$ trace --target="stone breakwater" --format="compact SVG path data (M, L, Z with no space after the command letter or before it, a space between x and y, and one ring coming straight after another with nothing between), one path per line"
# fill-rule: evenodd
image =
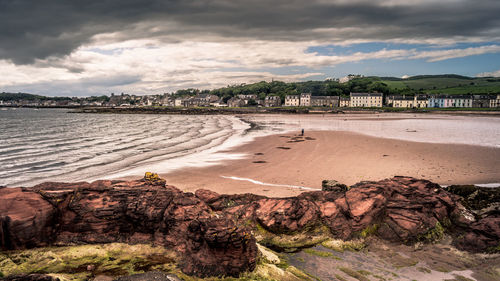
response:
M473 212L463 206L464 198L454 194L429 181L405 177L396 177L376 182L362 182L348 188L330 188L326 191L305 192L296 197L284 198L270 198L251 194L223 195L207 190L199 190L195 193L185 193L172 186L165 185L163 181L140 180L136 181L104 181L72 183L46 183L28 188L0 188L0 249L9 250L48 246L120 242L125 243L152 243L174 250L179 256L178 264L184 273L201 277L212 276L237 276L241 273L255 269L258 256L256 241L271 248L282 251L292 251L319 243L331 238L349 240L372 235L389 241L406 244L439 240L446 233L452 237L456 248L474 252L499 252L500 234L500 213L495 206L483 212Z

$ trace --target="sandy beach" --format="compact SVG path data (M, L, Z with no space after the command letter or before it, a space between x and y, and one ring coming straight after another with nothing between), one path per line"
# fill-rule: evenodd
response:
M500 182L500 148L453 144L439 144L414 142L372 137L349 132L329 131L306 131L305 137L300 137L298 132L261 137L250 143L236 148L230 152L244 153L249 156L245 159L225 161L219 165L202 168L192 168L179 170L161 175L167 179L167 183L188 192L203 188L226 194L241 193L254 193L273 197L292 196L311 189L320 189L322 179L333 179L349 185L362 181L379 180L397 175L402 175L431 180L442 185L496 183Z

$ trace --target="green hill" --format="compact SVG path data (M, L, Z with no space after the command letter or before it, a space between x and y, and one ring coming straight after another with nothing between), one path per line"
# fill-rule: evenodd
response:
M332 80L320 81L311 81L286 83L278 81L268 82L261 82L250 84L234 85L208 91L206 90L201 92L210 93L222 97L226 100L234 96L241 94L257 94L261 99L266 95L279 95L283 101L285 96L291 94L299 94L304 92L308 92L318 96L325 95L349 95L350 92L381 92L387 95L430 93L455 94L495 94L500 93L500 78L475 78L451 74L444 75L422 75L410 77L405 79L393 77L380 77L374 76L358 78L352 80L346 83L341 83ZM182 94L182 90L177 93Z
M263 81L255 83L249 84L230 85L226 87L209 90L188 89L178 90L175 94L179 96L202 94L213 94L223 98L224 102L233 97L242 94L256 94L260 100L269 95L278 95L284 101L286 95L305 93L311 93L316 96L328 95L343 96L348 96L350 92L380 92L386 95L429 93L456 94L500 94L500 78L487 77L483 78L475 78L451 74L444 75L422 75L410 77L405 79L394 77L381 77L373 76L356 78L346 83L340 83L334 80L316 81L294 82L289 83L278 81L267 82ZM0 100L8 101L13 100L66 100L71 98L65 97L56 97L52 98L24 93L0 93ZM99 99L104 97L95 97Z
M25 93L7 93L4 92L0 93L0 100L8 101L15 100L42 100L47 98L43 96L29 94Z
M40 101L47 100L54 100L58 101L67 100L71 100L71 98L67 97L49 97L31 94L25 93L9 93L3 92L1 93L0 94L0 100L7 101L28 100L26 101L42 100Z
M384 77L381 81L393 90L396 91L416 91L430 93L461 94L467 94L500 93L500 78L474 78L456 75L438 75L434 76L428 75L423 75L421 76L416 76L405 79L397 79Z

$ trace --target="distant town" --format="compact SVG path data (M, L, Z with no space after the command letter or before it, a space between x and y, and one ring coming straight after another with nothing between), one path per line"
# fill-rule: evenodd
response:
M151 95L139 95L125 93L86 97L50 97L21 93L0 93L0 107L68 107L121 108L154 107L190 108L198 107L205 108L249 108L253 107L278 108L308 107L323 108L394 108L409 109L432 108L490 108L494 109L500 107L500 78L474 78L449 74L451 75L423 75L403 79L391 77L366 77L359 75L349 75L343 78L320 81L294 82L288 83L277 81L235 85L211 90L185 89L170 93Z
M384 97L382 93L350 93L349 97L337 96L315 96L310 93L302 93L298 95L286 95L284 101L278 96L271 95L259 100L256 94L239 95L231 98L225 102L218 96L209 94L203 94L187 97L173 97L167 94L163 95L152 95L140 96L124 94L118 95L111 95L110 99L82 98L55 99L47 98L42 100L38 99L26 99L6 100L0 99L0 106L9 107L143 107L152 106L175 107L290 107L332 107L373 108L390 107L403 108L500 108L500 94L493 95L394 95Z

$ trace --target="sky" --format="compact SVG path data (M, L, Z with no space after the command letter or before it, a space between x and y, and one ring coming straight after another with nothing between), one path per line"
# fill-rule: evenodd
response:
M160 94L186 88L212 89L237 84L276 80L289 81L323 80L353 74L402 77L424 74L459 74L473 77L500 76L500 0L272 0L102 0L96 1L0 0L0 92L26 92L51 96L88 96L115 93L142 94Z

